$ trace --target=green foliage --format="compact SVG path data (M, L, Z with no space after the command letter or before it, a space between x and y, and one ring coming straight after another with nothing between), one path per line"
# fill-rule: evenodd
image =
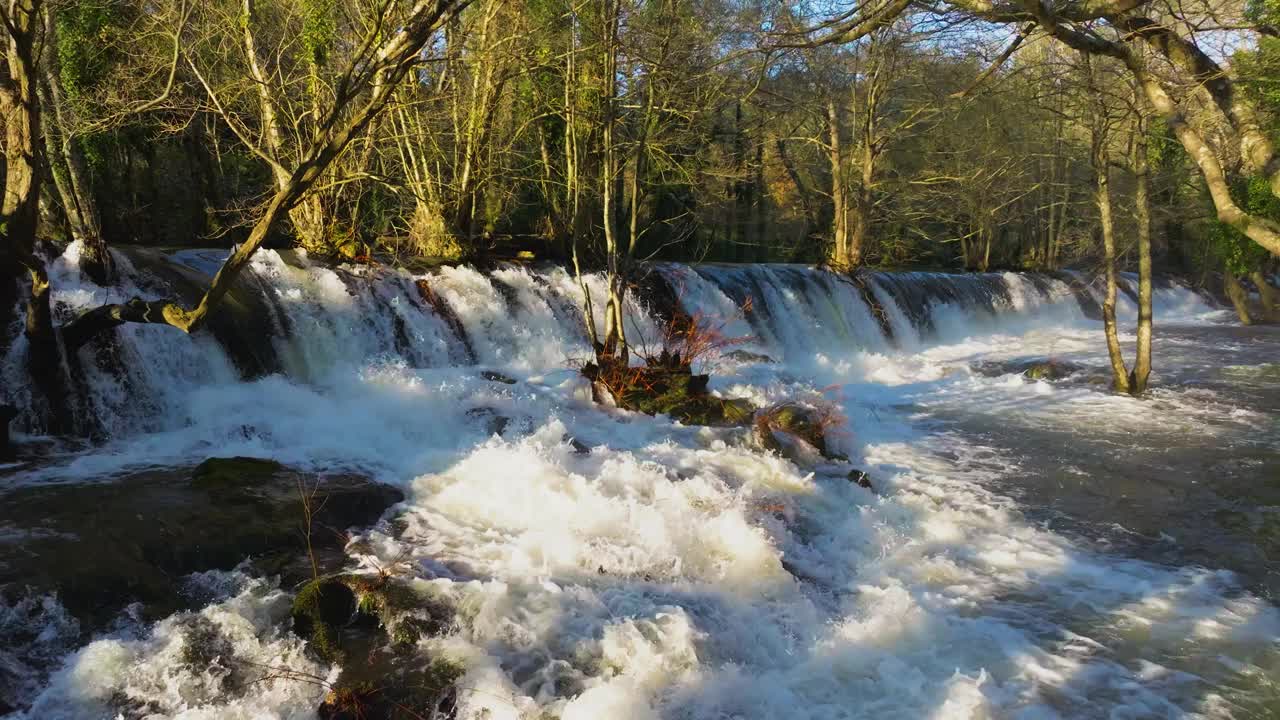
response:
M108 0L80 0L65 4L57 13L57 52L60 68L60 78L65 93L72 99L80 98L104 78L117 59L117 55L112 49L124 18L119 4Z
M1280 24L1280 0L1250 0L1247 5L1246 12L1247 19L1253 23L1273 25Z
M1237 53L1234 58L1241 85L1259 104L1265 113L1270 114L1270 125L1273 135L1280 134L1280 39L1265 37L1260 40L1257 49Z
M1262 111L1268 116L1271 135L1280 140L1280 38L1264 36L1259 39L1257 48L1238 52L1232 57L1240 83L1261 107ZM1280 0L1250 0L1246 13L1250 22L1275 26L1280 24Z
M309 60L316 67L325 67L336 35L336 22L334 17L332 3L327 0L302 0L303 23L301 39Z
M1231 226L1221 222L1214 222L1209 232L1209 240L1214 252L1230 271L1238 275L1244 275L1258 267L1270 257L1268 251ZM1265 178L1257 176L1240 180L1232 184L1232 196L1240 207L1255 217L1263 217L1280 222L1280 199L1273 195Z

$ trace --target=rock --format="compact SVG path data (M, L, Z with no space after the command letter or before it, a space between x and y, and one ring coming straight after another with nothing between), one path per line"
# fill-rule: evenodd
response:
M850 482L869 490L874 490L870 481L868 474L862 470L854 469L849 472L847 476Z
M1044 359L1017 360L998 362L980 362L973 365L974 371L988 377L996 377L1012 374L1020 374L1029 379L1036 380L1056 381L1063 379L1080 371L1082 367L1077 364L1050 358Z
M10 424L19 414L17 408L9 405L0 405L0 460L12 459L15 455L11 446L10 433Z
M193 613L182 618L183 645L181 655L181 664L190 671L217 678L223 692L229 694L239 693L248 680L245 664L237 661L234 645L217 624L200 614Z
M417 593L405 580L386 575L340 574L311 580L297 594L292 607L293 629L323 661L343 664L342 671L318 710L320 718L348 718L364 720L436 717L439 711L452 711L454 685L462 675L462 667L439 660L424 663L417 651L418 640L425 635L439 635L448 629L455 611L436 600Z
M360 674L370 679L360 680L348 676L346 669L317 710L320 720L421 720L425 718L452 718L456 708L456 683L465 674L461 666L445 660L435 660L425 665L413 658L387 657L385 653L375 653L364 666Z
M1023 370L1022 375L1028 379L1053 381L1064 379L1079 370L1079 366L1061 361L1049 360L1032 364Z
M795 403L782 403L756 412L753 422L753 437L762 448L777 452L796 462L807 465L816 464L815 456L833 458L828 450L825 436L826 418L820 410Z
M724 354L725 358L739 362L750 363L775 363L778 361L767 355L738 349Z
M489 370L485 370L480 373L485 380L493 382L511 385L517 384L517 380L504 374Z
M294 633L306 640L319 657L330 662L337 662L352 654L353 647L367 651L369 637L377 635L374 645L413 646L422 636L439 634L447 628L454 612L441 603L418 593L405 581L391 576L348 573L317 578L305 584L295 597L292 608Z
M495 409L487 407L477 407L469 410L465 413L467 417L479 422L487 435L502 435L510 424L511 419L498 413Z
M270 459L247 457L232 457L230 458L211 458L203 462L195 468L192 474L191 482L194 487L214 491L250 486L269 481L276 473L285 469L281 463Z
M753 431L754 436L758 445L765 449L776 453L788 459L802 467L812 467L822 462L822 454L817 448L803 438L788 433L783 431L761 426L756 426Z
M618 366L603 369L592 363L583 368L583 373L592 383L592 398L597 402L651 415L666 415L687 425L726 426L739 426L748 423L754 408L746 399L714 397L708 390L709 376L704 374L694 374L688 365L680 365L677 359L664 357L652 365L624 368Z
M260 571L283 574L286 582L301 579L295 573L311 574L299 528L303 514L300 489L314 493L311 542L318 559L337 552L345 543L344 530L374 524L388 507L404 498L398 490L355 475L319 475L292 470L273 461L250 458L214 458L194 468L151 469L96 483L30 485L13 488L0 499L0 526L6 530L0 542L0 589L32 588L38 592L57 592L63 605L89 633L100 628L124 606L135 601L143 603L146 617L166 615L185 606L188 601L182 594L182 579L190 573L213 569L231 569L249 557Z

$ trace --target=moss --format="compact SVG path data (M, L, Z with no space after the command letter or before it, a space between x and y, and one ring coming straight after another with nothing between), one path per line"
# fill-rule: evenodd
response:
M1052 381L1063 379L1076 372L1079 368L1072 364L1054 360L1048 360L1040 362L1034 362L1023 368L1022 375L1028 379Z
M742 425L748 423L754 410L747 400L715 397L708 392L709 375L694 374L688 365L657 365L622 369L617 367L602 371L593 364L584 368L584 375L606 387L619 407L651 415L667 415L687 425L706 425L715 426Z
M330 662L339 662L344 654L341 646L342 630L351 620L357 609L356 596L340 576L335 578L319 578L308 583L296 594L292 607L293 631L308 641L312 649L323 659Z
M770 428L786 432L803 440L814 447L823 455L827 454L824 430L821 422L815 415L814 411L801 405L791 404L783 404L774 407L762 417Z
M319 656L331 662L340 661L346 654L343 649L343 629L360 627L379 630L395 646L413 646L424 635L441 633L447 626L447 618L452 617L452 609L421 595L405 582L377 575L342 574L309 581L296 596L293 605L294 632L309 641Z
M193 485L202 488L218 488L250 485L270 479L274 474L284 469L283 465L273 460L248 457L234 457L230 458L209 458L196 467L192 476Z
M456 684L466 671L458 663L443 659L434 659L423 668L418 661L390 665L377 661L360 667L358 672L345 672L335 685L327 694L317 713L322 720L415 720L427 717L449 716L453 706ZM412 662L410 668L402 666Z

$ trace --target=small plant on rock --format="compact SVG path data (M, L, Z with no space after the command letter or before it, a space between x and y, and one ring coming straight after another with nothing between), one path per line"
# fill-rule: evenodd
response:
M709 375L693 373L694 364L728 348L745 343L750 338L729 336L725 331L729 320L717 321L704 316L676 313L662 328L661 345L655 354L642 345L639 354L644 364L632 365L626 357L597 352L596 360L585 364L581 372L592 381L593 397L596 401L651 415L666 414L686 424L699 425L738 425L746 423L753 410L745 400L718 398L708 391ZM749 311L749 302L742 311Z

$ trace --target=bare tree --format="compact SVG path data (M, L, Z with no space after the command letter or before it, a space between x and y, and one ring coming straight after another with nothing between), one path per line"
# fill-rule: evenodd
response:
M218 304L268 236L315 184L327 168L385 107L398 84L418 60L425 44L447 19L469 4L469 0L418 0L404 17L395 17L395 2L381 2L376 22L366 32L334 86L331 101L321 105L310 138L305 141L300 160L274 194L244 243L237 247L216 274L210 287L195 308L187 308L173 301L144 301L138 298L124 304L103 305L81 315L61 329L67 348L73 350L102 330L127 322L167 324L189 333L200 328L210 311Z
M1236 89L1232 75L1190 38L1200 27L1206 32L1216 31L1220 25L1188 2L1169 5L1167 17L1158 17L1161 8L1151 0L1096 0L1058 5L1032 0L1005 1L979 0L948 0L939 10L987 22L1017 25L1034 24L1037 32L1049 35L1075 50L1118 60L1131 74L1151 107L1167 124L1197 166L1207 186L1219 220L1236 229L1275 255L1280 256L1280 223L1246 211L1232 198L1225 159L1205 137L1204 132L1188 119L1190 111L1205 103L1217 110L1224 121L1225 146L1242 158L1250 170L1267 178L1273 194L1280 196L1280 157L1262 127L1252 100ZM853 42L872 33L906 11L908 2L892 0L861 4L801 34L790 34L782 42L809 46ZM1164 61L1167 72L1157 73L1144 59L1138 47L1147 47Z

